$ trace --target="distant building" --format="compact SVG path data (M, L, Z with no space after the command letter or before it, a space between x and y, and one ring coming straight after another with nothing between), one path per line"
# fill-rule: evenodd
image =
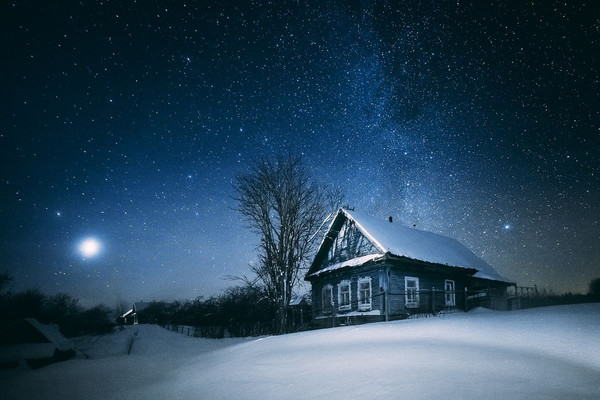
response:
M396 318L404 318L413 314L438 312L443 310L464 309L481 306L497 309L507 309L507 287L516 285L501 276L492 267L454 239L394 223L391 217L387 220L380 220L358 212L340 209L331 222L305 278L312 286L312 309L313 321L321 325L329 325L328 319L352 318L356 322L379 321Z
M55 362L68 359L75 355L75 344L69 339L65 338L59 330L53 326L41 324L37 319L31 318L27 318L15 322L7 326L0 331L0 369L15 367L22 361L27 362L31 367L36 368Z
M121 317L123 324L128 325L135 325L139 323L139 313L148 307L151 304L147 302L135 302L130 310L123 314Z

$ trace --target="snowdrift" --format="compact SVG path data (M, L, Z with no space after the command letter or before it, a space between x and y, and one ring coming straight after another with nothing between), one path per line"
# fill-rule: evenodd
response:
M472 313L450 314L439 317L336 328L253 340L233 339L216 340L191 338L153 326L140 326L129 356L121 355L97 359L67 361L0 381L0 397L9 399L99 399L116 398L139 399L335 399L371 398L386 399L409 398L524 398L559 398L598 399L600 394L600 304L585 304L505 312L478 310Z

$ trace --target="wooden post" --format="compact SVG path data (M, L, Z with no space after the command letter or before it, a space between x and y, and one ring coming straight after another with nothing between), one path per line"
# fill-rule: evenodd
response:
M466 286L465 288L464 295L465 311L468 311L468 303L467 305L468 299L468 290Z
M389 321L389 305L387 291L384 291L383 295L384 299L385 315L385 320L386 322Z
M336 319L335 304L333 303L330 304L331 309L332 323L332 327L335 327L336 325Z
M432 314L435 314L435 287L432 287L431 295L432 297L431 303L432 309Z

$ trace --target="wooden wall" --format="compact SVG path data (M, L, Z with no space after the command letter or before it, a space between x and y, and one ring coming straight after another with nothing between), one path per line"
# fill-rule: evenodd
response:
M358 279L365 277L371 277L371 292L372 296L371 305L371 310L381 310L381 305L382 297L379 292L380 288L380 268L372 265L367 268L349 268L337 273L333 273L321 278L318 278L312 281L312 295L313 315L318 316L323 314L324 308L322 302L322 288L329 283L332 287L336 313L341 314L359 311L358 306ZM338 284L344 280L350 280L351 284L351 310L339 310L338 305Z
M447 279L455 281L455 308L460 309L464 309L464 293L466 277L450 272L446 272L418 271L408 266L403 268L403 265L389 265L389 296L388 303L390 310L390 315L397 315L422 311L429 311L434 304L436 311L445 308L445 280ZM417 310L405 307L405 276L419 278L419 288L420 306ZM435 299L433 304L431 297L433 288L435 291Z
M358 311L358 279L367 276L371 277L372 301L372 310L381 310L382 319L385 315L385 309L386 297L390 318L401 318L411 314L436 312L448 308L465 310L465 288L481 290L481 285L487 285L487 290L497 296L496 303L485 306L497 309L505 309L506 298L501 296L500 292L506 293L506 283L491 281L484 282L469 276L469 271L464 269L438 265L412 260L387 259L376 263L369 262L361 267L347 268L327 274L312 280L312 296L313 316L318 317L328 313L323 308L321 295L323 286L331 283L335 305L334 310L339 315ZM420 303L418 308L406 308L405 303L405 276L418 278ZM351 280L351 310L339 310L338 303L338 284L344 280ZM455 284L455 307L447 307L445 303L445 279L453 280Z

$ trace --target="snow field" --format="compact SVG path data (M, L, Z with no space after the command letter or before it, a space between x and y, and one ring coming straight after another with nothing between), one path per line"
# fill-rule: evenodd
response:
M4 399L186 399L350 399L359 398L398 399L444 398L483 399L599 399L600 392L600 303L578 305L549 307L509 312L477 310L431 318L335 328L259 339L226 339L218 340L191 338L153 326L140 326L130 355L115 355L111 349L120 342L115 337L126 336L125 331L101 338L88 348L91 354L114 354L106 358L71 360L0 381L0 397Z

